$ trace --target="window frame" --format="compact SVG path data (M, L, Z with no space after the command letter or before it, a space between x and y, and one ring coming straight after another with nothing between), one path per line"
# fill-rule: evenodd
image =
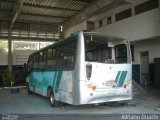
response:
M128 54L127 50L128 52L127 45L125 44L119 44L114 46L115 53L115 64L124 64L128 63ZM126 57L124 56L125 57L121 57L119 58L120 57L117 58L116 54L117 56L117 52L116 47L123 46L121 45L125 46L126 51L125 55L126 53ZM124 58L122 59L126 58L126 62L116 62L118 59L121 59Z
M115 14L115 20L116 22L130 17L132 16L132 10L133 9L129 8L127 9ZM126 14L127 12L127 16Z
M148 11L159 7L159 1L157 0L150 0L145 2L144 2L135 6L134 8L135 12L135 15L142 14L140 13L147 12Z

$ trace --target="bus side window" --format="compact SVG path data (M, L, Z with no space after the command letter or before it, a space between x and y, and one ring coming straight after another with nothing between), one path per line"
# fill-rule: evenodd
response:
M47 58L47 51L45 50L39 53L39 69L43 70L46 69L46 65L47 61L46 62Z
M47 51L46 49L43 53L43 62L42 69L46 69L47 61Z
M44 54L45 53L41 52L39 54L39 69L43 69L43 66Z
M57 66L60 68L68 70L72 70L74 66L75 61L76 47L76 42L75 41L71 41L71 42L66 43L60 47L60 51L59 56L57 62Z
M75 41L71 41L73 42L68 43L67 47L65 48L68 52L65 56L64 61L65 69L67 69L72 70L74 66L75 62L76 46L76 42Z
M49 48L47 52L47 59L50 60L53 58L53 49L51 48Z
M33 59L29 58L28 64L27 68L28 66L27 71L29 73L30 73L32 69L32 60Z
M56 48L49 48L47 54L47 69L51 70L52 69L56 69Z
M64 61L65 69L72 69L74 64L74 60L73 55L69 55L71 56L64 56Z
M33 69L38 69L38 60L39 62L38 58L39 60L39 55L37 54L36 53L33 57Z
M62 54L64 54L63 50L63 46L62 45L58 47L57 50L56 63L57 69L59 70L63 70L64 68L64 55Z
M44 52L40 52L39 55L39 60L42 61L43 61L43 56L44 58L43 53Z

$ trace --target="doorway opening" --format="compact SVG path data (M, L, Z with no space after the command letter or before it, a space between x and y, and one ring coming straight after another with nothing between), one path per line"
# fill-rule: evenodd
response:
M150 79L149 68L149 52L147 51L142 51L144 52L140 52L140 71L141 75L140 76L140 84L143 86L148 86L149 84Z

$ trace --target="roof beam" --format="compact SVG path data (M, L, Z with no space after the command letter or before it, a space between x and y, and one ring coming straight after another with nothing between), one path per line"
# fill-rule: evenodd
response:
M47 9L47 10L49 9L54 10L65 11L72 12L76 12L80 10L66 8L61 8L48 6L38 5L36 5L28 3L24 3L24 6L29 7L33 7L38 8Z
M77 12L78 13L74 15L66 22L65 23L66 28L67 26L74 25L83 21L87 20L87 19L99 14L100 14L108 10L115 8L117 6L118 6L122 5L126 3L125 0L106 0L108 1L104 0L94 0L94 2L93 0L94 4L85 7L84 10Z
M43 15L39 14L27 13L23 12L20 14L25 15L32 16L41 17L45 17L52 18L65 19L69 19L69 17L58 16L48 15Z
M22 20L18 20L14 23L20 23L33 24L41 25L45 25L58 26L62 24L63 23L54 23L42 22L28 21ZM0 22L6 22L10 23L10 20L6 19L0 19Z
M11 19L10 25L9 28L11 29L13 27L14 23L16 20L19 14L20 13L23 6L23 0L16 0L14 7L13 13Z
M21 12L21 15L26 15L26 16L34 16L35 17L36 16L36 17L46 17L47 20L47 18L50 19L50 18L56 18L56 19L65 19L65 20L68 20L69 19L69 17L63 17L63 16L41 15L41 14L25 13L25 12ZM0 10L0 14L11 14L12 11L9 10ZM14 22L15 24L17 22L35 23L36 22L20 21L19 19L18 21ZM0 21L6 20L6 21L9 21L9 19L0 18ZM52 23L45 23L45 22L41 22L45 24L50 24L51 25ZM53 23L53 25L57 25L57 23L55 24ZM62 24L60 23L60 24ZM59 25L59 24L58 25Z
M61 18L57 17L57 18L52 16L40 15L34 14L30 14L24 13L26 14L21 14L21 16L19 16L18 21L23 21L21 20L28 22L28 21L41 22L45 22L55 24L60 24L68 19L69 18Z
M81 4L87 4L89 3L84 1L78 0L68 0L68 2L71 2ZM0 0L0 2L1 2L14 3L14 1L4 0ZM29 4L28 2L27 4ZM126 1L127 1L128 0L126 0Z
M41 22L27 21L19 21L19 20L16 22L14 23L22 23L23 24L24 23L31 24L44 25L49 25L55 27L60 26L58 25L62 25L60 24L56 23L58 24L45 22Z
M70 1L75 3L87 5L89 3L84 1L78 0L70 0Z
M36 38L26 37L20 37L12 36L12 40L16 41L14 40L21 41L21 40L24 41L34 41L32 40L37 41L44 41L42 42L46 41L51 42L55 42L59 40L56 38L46 38L34 37ZM9 37L5 36L0 36L0 38L6 39ZM21 38L22 38L24 39L22 40Z

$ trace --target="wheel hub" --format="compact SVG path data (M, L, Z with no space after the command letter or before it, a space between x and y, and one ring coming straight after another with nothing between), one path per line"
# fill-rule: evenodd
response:
M53 94L51 94L50 99L51 104L54 104L54 98Z

